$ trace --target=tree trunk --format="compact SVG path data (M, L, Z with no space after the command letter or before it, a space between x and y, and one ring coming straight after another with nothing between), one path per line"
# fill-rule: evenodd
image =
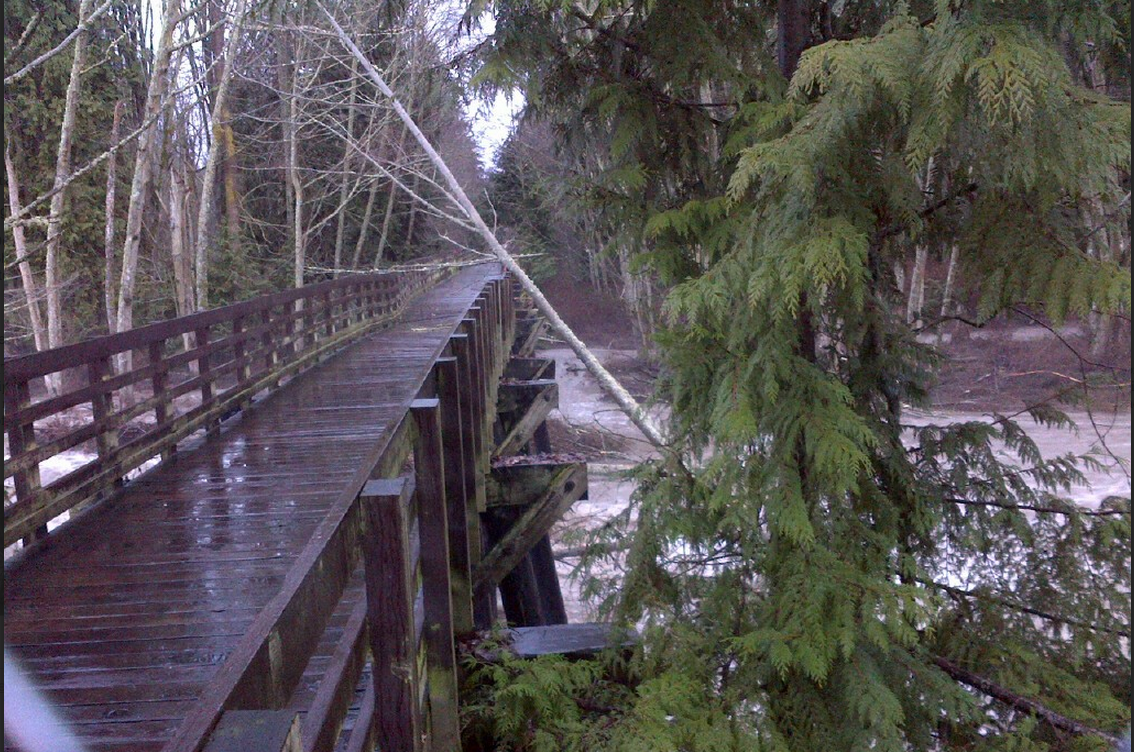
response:
M227 242L233 254L239 254L241 241L240 197L241 193L235 143L235 136L232 124L232 116L226 100L220 110L220 131L224 148L223 170L224 174Z
M917 245L914 268L911 277L906 316L907 323L916 327L921 326L922 311L924 306L925 281L928 253L928 249L923 245Z
M357 61L352 59L350 72L351 84L348 102L347 137L344 147L342 168L343 172L340 185L339 202L340 209L337 221L334 250L333 277L337 278L340 274L344 241L345 225L347 216L346 204L350 196L349 186L350 182L350 165L354 147L353 143L356 114L356 109L355 105L358 85L357 70Z
M283 23L283 3L276 3L273 12L273 25L276 30L276 69L277 87L279 94L279 118L281 133L281 141L284 150L283 169L284 193L288 243L294 252L298 240L294 236L295 223L294 208L294 186L290 156L291 132L291 88L293 75L290 62L293 58L293 51L289 47L287 35L282 29Z
M216 204L215 192L216 176L222 150L226 150L226 136L222 122L227 111L226 102L231 76L235 46L238 42L244 17L244 0L237 0L236 14L223 48L220 73L210 120L213 136L202 179L201 198L198 208L197 231L197 242L195 250L195 269L197 310L206 310L209 306L208 273L208 256L215 242L215 230L218 223L215 216Z
M375 254L374 268L378 268L382 260L385 247L388 241L389 233L398 187L397 183L391 178L390 189L387 201L378 248ZM405 142L409 130L403 126L399 139L397 152L395 158L403 154Z
M189 250L192 246L189 241L185 219L187 194L184 161L175 155L171 170L170 189L170 217L171 251L174 279L175 304L176 312L179 317L195 312L193 273ZM184 348L187 352L195 346L195 338L192 332L187 332L182 335Z
M117 178L117 155L112 155L108 161L105 206L104 255L104 302L108 334L116 333L116 320L115 301L116 297L115 284L116 271L115 266L115 213ZM110 141L117 144L119 132L124 102L120 100L115 105Z
M959 256L959 246L953 245L950 252L947 269L940 312L941 318L952 315L953 307L953 301L952 299L955 282L956 268Z
M129 331L133 324L133 306L143 218L146 208L157 144L156 123L139 135L127 215L126 231L118 296L117 332ZM174 27L181 14L181 0L170 0L165 12L151 79L148 85L144 119L155 117L163 105L168 82ZM118 358L119 373L132 368L132 353L127 351ZM128 390L124 390L124 400L130 401Z
M303 227L303 213L304 203L303 188L298 168L298 136L297 132L298 112L298 99L293 88L290 94L289 117L290 121L288 129L289 135L287 165L287 170L292 187L292 192L294 199L293 219L294 223L294 284L297 289L304 285L306 237ZM295 83L293 78L292 83L294 88Z
M412 240L415 227L415 223L417 212L417 203L415 199L411 199L410 212L405 243L407 251L412 247ZM420 183L420 173L415 171L412 189L413 195L418 195Z
M45 287L47 302L47 329L48 347L53 348L63 345L62 316L62 300L58 270L62 233L62 223L65 200L67 192L63 187L71 171L72 142L76 121L83 69L85 65L88 32L85 28L76 36L70 76L66 93L55 168L54 187L60 189L53 196L50 203L47 230L45 269ZM47 379L47 387L54 396L60 393L61 383L59 374L51 374ZM79 23L83 23L91 13L92 0L81 0L79 10Z
M667 456L676 457L651 418L637 401L599 361L563 320L532 280L502 245L485 222L446 164L374 67L327 10L321 7L342 43L355 57L382 94L389 99L396 113L419 144L453 194L460 208L505 268L512 273L531 297L554 331L565 340L599 384L654 446Z
M17 259L23 259L18 265L25 299L29 313L29 322L32 329L33 341L37 351L43 351L49 348L46 330L39 305L40 292L30 263L26 258L28 253L23 225L17 224L12 227ZM13 162L10 155L8 139L5 138L5 162L10 210L13 216L18 216L21 209L19 194L20 186Z
M371 185L366 206L360 228L360 234L356 241L352 262L352 268L356 270L361 262L361 253L367 239L373 209L378 189L379 184L378 180L374 180Z

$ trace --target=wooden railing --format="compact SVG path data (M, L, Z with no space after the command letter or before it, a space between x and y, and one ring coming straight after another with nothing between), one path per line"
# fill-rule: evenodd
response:
M219 430L220 423L279 385L281 379L305 369L344 343L393 319L413 296L445 274L441 271L357 275L260 297L252 300L4 361L4 428L7 438L4 477L13 479L15 500L4 507L4 544L29 543L46 535L48 522L67 512L73 513L122 485L124 476L148 463L171 457L178 445L198 433ZM42 485L40 464L91 441L98 453L92 460ZM45 386L50 379L62 384L59 394L48 394ZM127 426L139 426L131 436L123 431Z
M334 750L368 655L373 662L373 682L367 688L346 749L452 752L460 750L455 636L474 630L473 571L481 558L480 512L484 507L496 391L514 334L511 280L492 279L444 346L400 418L386 433L375 459L321 523L290 570L278 595L261 611L166 748L166 752L195 752L222 748L213 735L220 728L232 733L232 724L260 728L281 717L290 740L272 749ZM366 597L353 609L302 725L283 712L359 563L364 571ZM242 749L266 749L262 736L240 744Z

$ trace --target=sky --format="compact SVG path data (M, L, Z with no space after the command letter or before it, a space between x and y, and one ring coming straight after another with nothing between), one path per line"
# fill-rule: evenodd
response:
M512 130L515 120L523 106L523 99L521 95L508 96L499 93L494 99L488 100L481 98L474 99L467 108L467 113L471 120L473 134L479 147L481 163L487 171L494 167L499 149Z
M479 148L480 163L487 170L492 170L499 150L514 126L515 120L523 106L523 97L517 93L511 96L501 93L490 99L478 96L473 98L465 109L471 122L473 134ZM477 44L494 31L496 22L489 11L482 16L480 26L466 42L470 46ZM450 0L450 9L455 7Z

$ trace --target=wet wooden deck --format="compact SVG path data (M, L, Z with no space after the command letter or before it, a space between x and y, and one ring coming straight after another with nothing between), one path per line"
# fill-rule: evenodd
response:
M31 680L44 689L91 750L158 750L171 739L260 611L278 593L287 573L318 525L335 505L357 495L449 338L490 278L500 275L496 264L465 269L414 300L393 327L365 337L293 380L195 448L182 451L58 533L43 547L5 569L5 642ZM317 651L290 705L301 712L311 693L307 679L318 676L327 650ZM350 588L328 629L340 628L361 590Z

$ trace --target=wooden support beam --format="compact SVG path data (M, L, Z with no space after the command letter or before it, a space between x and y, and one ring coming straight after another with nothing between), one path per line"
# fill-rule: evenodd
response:
M556 360L548 358L528 358L512 357L506 362L503 378L521 381L530 381L540 379L556 379Z
M471 569L470 536L470 518L466 496L466 479L463 426L462 421L462 399L458 363L456 357L441 357L436 360L434 368L437 394L440 401L444 476L444 491L448 537L450 594L452 613L452 627L455 635L473 631L472 590L469 578ZM479 521L479 515L474 513L471 518Z
M539 339L546 329L546 320L538 314L530 314L516 319L516 337L512 346L512 356L525 358L531 357L537 347Z
M638 642L637 632L619 630L607 623L580 623L578 624L514 628L507 631L511 640L510 649L521 658L531 658L554 654L572 657L591 657L607 649L613 648L632 649Z
M231 710L224 713L204 748L204 752L303 752L300 736L299 716L292 710Z
M514 626L534 626L546 623L541 608L539 586L529 557L524 556L499 582L482 582L477 587L476 593L483 597L491 597L495 602L495 593L498 586L505 618L508 624ZM523 509L519 507L496 508L491 514L483 515L487 537L488 550L492 550L507 534L522 514Z
M459 714L449 569L450 563L444 477L443 443L439 400L414 400L410 409L418 434L414 449L415 470L418 489L419 516L421 535L421 564L425 603L425 639L428 658L428 672L432 750L450 752L460 749Z
M568 619L556 569L556 564L549 535L545 534L536 543L528 555L537 589L540 612L542 616L541 624L546 625L566 624Z
M367 529L363 539L363 557L366 574L367 614L370 648L373 661L372 720L375 735L384 749L420 752L423 725L418 699L420 695L419 676L417 670L417 632L414 620L414 601L416 594L414 571L416 567L411 545L412 501L416 484L411 476L392 480L369 481L359 495ZM359 720L351 737L369 733Z
M531 441L537 428L542 425L550 413L559 403L559 386L553 379L522 382L503 382L500 386L497 403L502 435L493 452L494 457L516 454Z
M488 477L488 508L503 506L530 506L540 500L554 485L557 477L566 472L575 483L569 490L581 493L577 498L585 498L587 490L587 466L585 462L570 455L554 455L549 458L541 454L496 460Z
M366 644L368 640L367 621L368 599L361 599L352 612L342 635L332 655L331 660L305 718L302 726L303 752L330 752L334 749L344 721L354 697L355 689L361 675L367 654Z
M486 555L473 574L474 588L483 584L498 584L528 553L570 506L584 495L587 489L586 463L566 463L557 467L549 476L545 473L541 476L547 480L543 488L507 532ZM508 498L532 497L534 489L528 483Z

